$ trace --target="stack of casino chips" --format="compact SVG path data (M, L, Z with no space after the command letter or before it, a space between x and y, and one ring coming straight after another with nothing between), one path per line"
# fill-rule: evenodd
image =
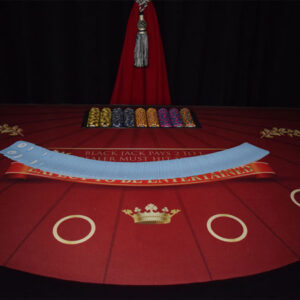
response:
M170 117L173 127L183 127L183 123L180 116L179 112L177 108L171 108L169 111Z
M111 109L106 107L102 109L100 115L100 126L103 127L110 127L111 123Z
M112 111L112 127L118 128L119 127L123 127L124 118L123 117L123 112L121 108L114 108Z
M124 109L120 108L115 108L111 110L109 107L103 107L102 110L97 107L92 107L89 111L86 127L101 127L105 128L110 127L116 128L125 127L129 128L136 127L140 128L151 127L163 127L167 128L172 127L178 128L185 127L197 127L193 119L191 112L188 108L182 108L180 111L176 108L172 108L168 109L163 107L158 110L152 107L151 107L146 110L144 108L140 107L135 110L130 107Z
M87 127L99 127L100 119L100 109L96 107L92 107L89 112L88 117L87 123Z
M124 126L127 127L135 127L135 114L133 109L128 107L124 111Z
M147 118L148 126L151 127L160 127L158 118L157 114L157 110L154 108L148 108L146 114L147 112Z
M161 108L158 110L158 114L160 127L172 127L172 126L169 115L168 110L165 108Z
M187 108L183 108L180 110L180 114L185 127L196 127L195 123L194 122L193 118L189 109Z
M147 127L147 123L146 112L144 108L137 108L135 111L136 126L139 127Z

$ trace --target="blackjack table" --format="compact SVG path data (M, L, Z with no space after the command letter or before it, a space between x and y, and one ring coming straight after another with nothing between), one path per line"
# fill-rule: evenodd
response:
M90 128L83 126L86 114L93 105L0 105L0 150L18 141L30 142L56 152L102 161L119 162L143 162L171 160L220 152L246 142L269 151L268 155L256 162L228 170L196 176L158 180L90 180L54 174L25 166L0 155L0 258L1 272L10 279L22 276L37 276L76 285L88 284L93 286L146 287L217 284L231 280L241 280L284 270L293 270L293 284L299 274L300 240L300 110L296 108L214 107L189 106L198 126L191 128ZM293 286L288 286L295 299L300 295Z

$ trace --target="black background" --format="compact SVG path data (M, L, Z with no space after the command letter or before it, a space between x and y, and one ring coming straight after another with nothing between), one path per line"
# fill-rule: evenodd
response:
M173 104L221 105L232 106L300 106L299 76L300 66L299 52L300 1L238 1L154 0L164 47L171 95ZM128 18L133 1L98 0L90 1L83 0L79 1L25 1L0 1L1 62L0 75L0 99L2 103L48 103L52 104L65 103L109 103L116 76Z
M293 299L298 300L300 296L299 287L299 278L300 262L282 268L261 274L245 277L227 280L196 284L169 286L125 286L90 284L65 281L33 275L0 267L1 284L0 293L0 299L108 299L157 299L161 300L166 299L221 299L285 299L283 300Z

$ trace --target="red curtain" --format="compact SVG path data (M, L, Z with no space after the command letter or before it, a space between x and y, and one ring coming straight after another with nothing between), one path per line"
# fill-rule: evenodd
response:
M137 31L137 24L139 16L139 12L137 3L134 3L129 19L118 72L110 104L131 104L154 105L167 105L171 103L166 68L163 48L155 9L152 2L149 2L144 12L145 19L147 23L147 29L149 45L148 55L148 66L144 68L138 68L134 67L134 50Z

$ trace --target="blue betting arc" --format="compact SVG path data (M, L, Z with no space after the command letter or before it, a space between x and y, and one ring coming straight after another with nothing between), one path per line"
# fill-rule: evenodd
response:
M83 178L111 180L140 180L167 179L194 176L242 166L258 160L269 154L269 151L257 147L248 143L244 143L240 145L226 150L204 155L162 161L146 162L110 162L87 159L76 156L58 153L25 141L19 141L0 151L1 154L13 160L34 168L61 175Z

